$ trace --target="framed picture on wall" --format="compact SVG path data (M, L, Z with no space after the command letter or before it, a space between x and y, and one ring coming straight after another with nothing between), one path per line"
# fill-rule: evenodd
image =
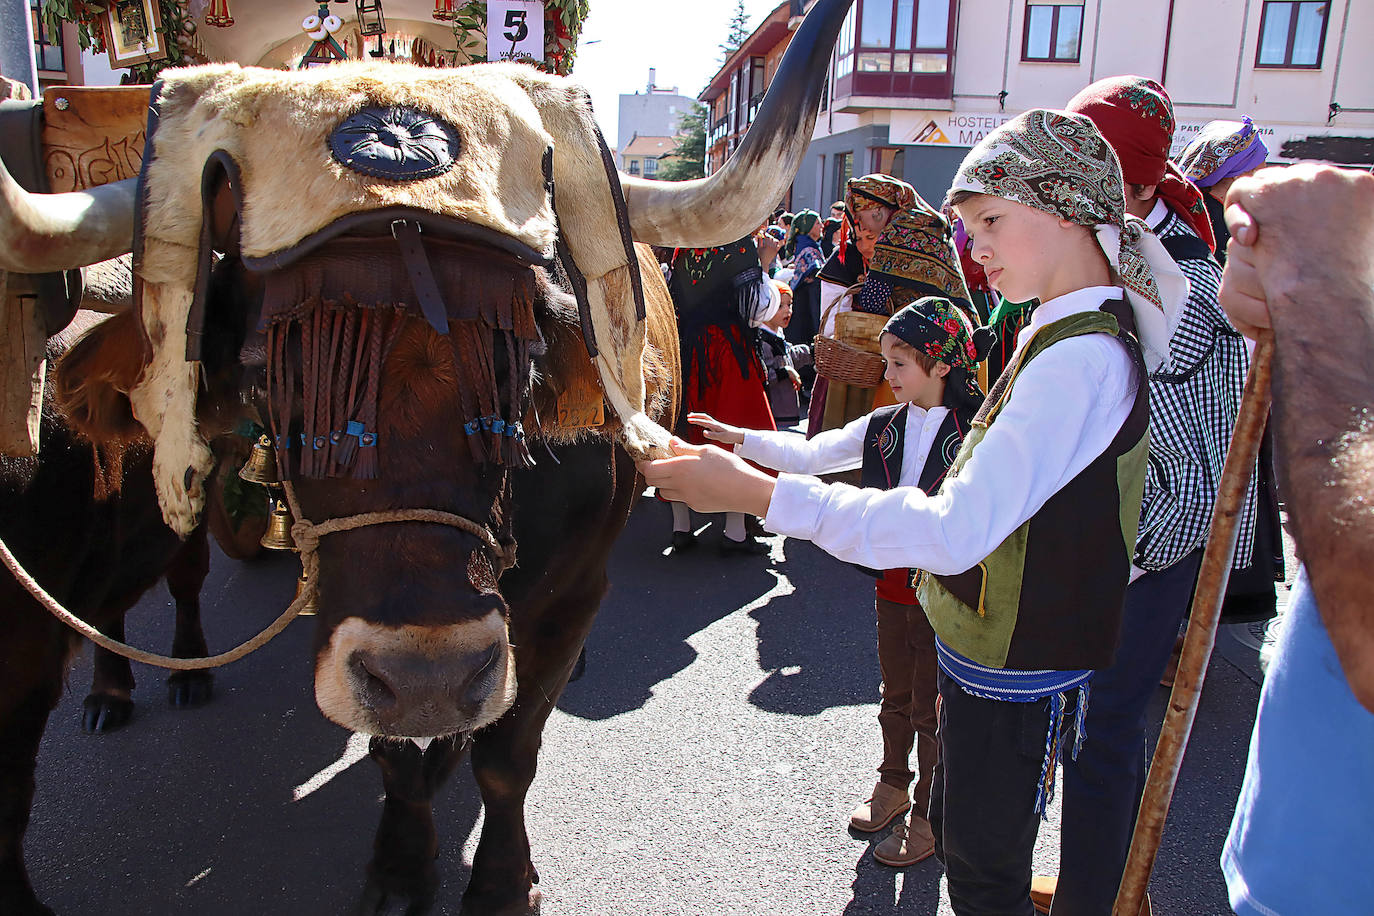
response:
M115 0L101 19L108 56L112 68L119 69L166 57L165 37L162 31L162 19L158 0Z

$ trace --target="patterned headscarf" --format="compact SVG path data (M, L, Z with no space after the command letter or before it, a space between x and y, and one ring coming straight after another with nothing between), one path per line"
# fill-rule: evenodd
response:
M976 409L986 397L975 377L978 364L985 355L990 335L977 333L966 314L948 298L941 296L926 296L904 307L894 314L884 326L882 333L891 334L917 351L949 366L951 370L946 379L946 406Z
M1170 338L1189 288L1187 279L1143 220L1125 213L1123 178L1114 151L1087 116L1033 108L990 132L966 157L956 174L951 190L984 194L1021 203L1092 230L1109 263L1119 274L1134 315L1147 368L1152 371L1168 359Z
M1264 164L1268 156L1268 149L1259 136L1250 118L1246 116L1242 122L1220 120L1210 122L1203 127L1196 138L1184 149L1178 160L1178 165L1187 177L1203 188L1211 187L1221 181L1250 171Z
M857 306L862 311L885 313L890 300L894 310L922 296L940 296L956 300L956 306L971 312L971 299L959 267L958 257L951 243L950 225L941 214L913 192L913 204L897 212L878 238Z
M847 181L844 203L845 216L837 237L836 250L841 263L851 268L855 274L863 272L863 265L846 265L846 261L851 255L850 244L857 230L857 217L860 212L881 207L898 210L911 206L918 197L913 187L905 182L892 176L880 173L875 173L858 178L852 178Z
M1168 159L1176 123L1172 103L1165 89L1153 80L1137 76L1120 76L1100 80L1083 89L1069 101L1066 111L1088 116L1117 153L1125 183L1136 185L1155 185L1157 195L1166 201L1214 252L1216 247L1211 225L1199 192Z
M912 186L901 180L882 173L876 173L858 178L852 178L847 181L845 201L846 210L852 214L882 206L892 209L900 209L912 206L918 196Z

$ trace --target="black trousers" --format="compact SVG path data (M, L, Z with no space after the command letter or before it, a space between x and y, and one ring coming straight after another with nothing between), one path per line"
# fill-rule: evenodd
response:
M939 676L940 709L938 720L940 755L933 780L929 818L936 840L936 855L945 867L951 904L957 916L1033 916L1035 911L1029 896L1034 845L1041 817L1034 810L1045 753L1050 717L1050 699L1026 703L996 701L970 696L942 671ZM1063 720L1072 722L1074 704L1071 697Z

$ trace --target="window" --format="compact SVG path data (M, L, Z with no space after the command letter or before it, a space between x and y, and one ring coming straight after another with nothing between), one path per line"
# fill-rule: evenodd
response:
M1270 2L1266 0L1263 10L1256 61L1256 67L1320 69L1329 8L1328 2Z
M643 163L643 173L645 178L652 178L656 176L658 161L653 158L646 158Z
M857 0L837 42L834 97L839 98L854 95L915 98L951 98L953 88L954 0Z
M904 178L904 150L900 148L885 147L872 149L872 172L887 174L899 179Z
M30 5L35 47L35 61L37 69L41 71L65 71L65 61L61 33L54 36L48 36L45 22L39 10L40 0L30 0Z
M640 174L640 159L631 159L628 164L628 175L637 176Z
M853 170L854 154L850 152L836 154L834 159L836 184L836 197L843 197L845 193L849 179L853 177Z
M1027 0L1023 36L1022 61L1056 61L1077 62L1080 58L1081 38L1083 18L1083 0Z

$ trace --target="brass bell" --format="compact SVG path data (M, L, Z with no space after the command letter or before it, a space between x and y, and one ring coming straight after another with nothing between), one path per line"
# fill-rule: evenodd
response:
M261 435L253 447L249 459L239 472L240 478L248 482L271 487L279 486L280 482L274 449L271 440L265 435Z
M291 534L291 530L294 520L290 510L284 500L276 499L270 515L268 529L260 541L262 547L275 550L293 550L297 549Z
M316 593L304 607L299 611L299 616L315 616L318 610ZM299 598L302 592L306 587L309 580L303 569L297 583L295 598Z

